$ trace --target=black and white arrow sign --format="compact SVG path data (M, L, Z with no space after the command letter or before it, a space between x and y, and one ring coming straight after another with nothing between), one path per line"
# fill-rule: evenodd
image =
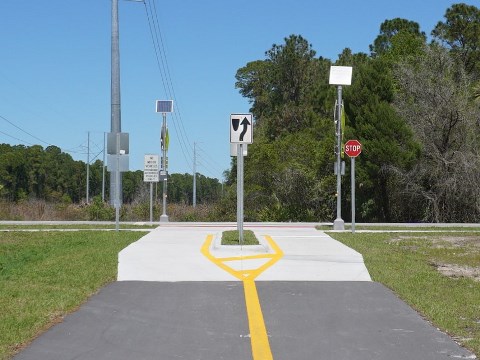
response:
M251 144L253 141L253 118L252 114L231 114L230 119L230 142L240 144Z

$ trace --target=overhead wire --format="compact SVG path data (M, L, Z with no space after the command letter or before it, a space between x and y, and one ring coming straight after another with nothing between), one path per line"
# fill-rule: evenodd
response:
M197 142L197 149L200 151L197 151L197 159L203 160L204 164L202 166L211 174L215 177L219 177L222 178L222 176L214 175L214 172L218 174L220 174L219 173L223 175L223 171L216 162L216 161L211 158L205 150L200 147Z
M177 100L173 84L169 66L162 34L159 23L159 19L155 2L155 0L153 0L153 12L156 16L151 15L154 19L154 27L156 30L156 35L157 43L161 48L159 50L161 57L162 70L167 81L167 86L166 90L170 96L175 100L177 112L176 110L173 114L175 120L173 125L180 124L176 129L179 136L180 147L185 148L184 157L193 158L191 152L193 152L187 132L184 125L178 100ZM206 160L208 167L206 165L202 166L211 174L215 177L214 172L223 174L223 171L218 168L215 161L202 149L200 148L203 153L209 157L211 161ZM190 160L186 159L187 163L190 164ZM193 173L193 167L189 166ZM210 168L215 169L212 172ZM152 10L152 6L150 3L150 7Z
M156 23L156 27L158 30L158 36L160 40L161 50L161 54L163 55L166 72L168 79L172 95L174 100L178 105L178 101L176 97L175 90L172 82L172 78L170 73L170 69L168 64L168 60L166 56L166 52L162 34L159 22L159 19L155 3L155 0L153 0L153 6L155 14ZM179 122L183 135L186 139L186 144L190 144L187 133L184 126L181 114L180 106L176 106L178 107L178 112Z
M29 136L49 146L58 146L44 140L43 140L27 131L1 115L0 114L0 118L12 126ZM32 146L34 145L28 142L14 137L3 132L2 131L3 134L15 139L16 140L30 145ZM77 154L81 152L79 152L70 150L59 147L63 152L69 153L73 153Z
M0 133L11 138L16 140L22 143L32 146L33 146L35 145L24 140L20 139L16 137L6 133L2 131L0 131Z
M200 162L197 161L197 166L202 168L211 175L214 177L212 178L217 178L217 175L216 175L212 172L210 168L206 167L205 165Z
M49 146L54 146L48 142L45 141L32 134L21 128L9 120L4 117L5 116L0 115L1 120L2 119L22 132L39 141Z
M191 166L192 158L192 151L189 139L184 127L180 109L180 105L177 99L174 88L166 54L163 38L160 28L155 2L154 0L145 0L144 3L150 32L157 62L157 64L161 77L164 90L166 95L173 99L175 103L174 110L172 114L174 126L180 148L188 167L193 171L193 167Z

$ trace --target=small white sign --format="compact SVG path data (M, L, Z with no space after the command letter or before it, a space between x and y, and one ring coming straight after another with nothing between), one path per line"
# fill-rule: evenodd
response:
M253 143L253 114L231 114L230 119L230 142L240 144L249 144Z
M346 66L331 66L330 69L329 84L332 85L351 85L352 73L352 67Z
M149 154L144 156L144 182L158 182L159 180L159 157L160 156L156 155Z
M233 143L231 143L230 146L230 156L235 157L238 155L238 148L239 144ZM243 149L243 156L247 156L248 152L248 145L246 144L244 144Z

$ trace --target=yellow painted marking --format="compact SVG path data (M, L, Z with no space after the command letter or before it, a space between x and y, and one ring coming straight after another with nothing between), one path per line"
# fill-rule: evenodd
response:
M206 240L201 249L202 254L218 266L243 282L246 306L250 333L253 360L273 360L267 333L255 283L255 279L264 271L283 257L283 252L273 240L270 236L264 236L274 251L274 254L264 254L245 256L217 258L210 253L209 249L213 239L213 235L208 235ZM243 260L254 260L257 259L269 259L266 263L255 269L235 270L224 262Z
M265 325L262 312L254 279L243 281L245 298L251 339L252 354L254 360L273 360L266 328Z
M243 280L243 275L222 262L222 261L216 258L210 253L209 248L213 239L213 235L208 235L206 240L201 249L202 254L208 258L211 261L221 268L240 280Z

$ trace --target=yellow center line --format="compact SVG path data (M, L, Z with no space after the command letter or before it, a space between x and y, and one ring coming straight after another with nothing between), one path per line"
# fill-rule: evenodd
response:
M254 279L249 280L247 279L243 281L246 306L248 318L251 341L252 355L254 360L273 360L273 356L271 351L267 332L264 321L262 312Z
M270 236L264 235L274 252L274 254L265 254L259 255L217 258L210 253L209 249L213 239L213 235L208 235L201 249L202 254L218 266L243 282L246 306L250 333L253 360L273 360L267 333L255 283L255 278L283 257L283 252L273 240ZM247 260L253 260L256 259L270 259L266 263L256 269L236 270L225 264L226 261Z

